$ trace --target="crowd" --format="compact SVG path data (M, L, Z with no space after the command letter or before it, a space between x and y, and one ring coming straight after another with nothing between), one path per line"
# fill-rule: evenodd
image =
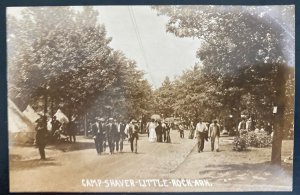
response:
M129 142L131 151L137 153L139 134L142 128L139 122L133 119L127 122L109 117L106 121L104 118L96 117L92 122L88 133L92 135L95 143L96 152L100 155L105 153L108 148L110 154L114 154L116 152L123 152L123 144L126 139ZM148 142L160 142L171 143L170 131L173 129L178 129L180 138L184 138L184 129L190 129L188 139L197 139L198 153L203 152L204 146L204 142L210 140L211 144L211 151L219 151L219 140L221 132L221 128L216 119L209 123L203 122L201 117L196 125L192 122L188 125L179 122L176 126L172 123L160 120L151 119L144 127L144 128L148 135ZM72 120L67 123L58 121L54 115L51 120L51 127L50 136L52 140L65 140L71 142L76 142L76 129L74 121ZM44 150L47 138L49 141L49 133L44 125L46 124L47 118L41 115L41 118L37 120L36 131L37 129L36 143L40 151L41 159L45 159L45 154ZM263 131L268 134L272 134L272 128L269 122L265 128L258 128L258 125L254 126L251 118L247 119L243 116L238 125L238 129L236 131L236 135L239 136L248 132L253 131L258 133Z

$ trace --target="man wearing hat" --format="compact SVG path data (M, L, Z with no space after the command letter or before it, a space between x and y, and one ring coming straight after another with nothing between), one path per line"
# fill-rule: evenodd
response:
M139 135L138 137L138 132L139 128L137 124L137 121L133 119L130 123L129 128L129 133L128 131L129 137L129 139L131 147L131 151L137 153L137 142Z
M118 131L117 129L117 125L114 123L114 119L113 118L109 118L108 121L108 123L106 127L107 139L108 144L110 152L110 154L113 154L114 152L114 140L117 135Z
M103 130L104 132L103 126L98 122L101 122L102 118L97 117L95 118L95 122L92 126L92 130L94 137L93 137L94 139L96 150L99 155L103 152Z
M200 117L199 121L196 126L195 133L195 138L197 138L198 144L198 153L203 152L204 146L205 132L207 132L207 127L205 123L201 121L203 120Z
M218 124L217 125L217 120L213 120L213 122L214 123L210 124L208 134L209 139L210 137L211 143L211 151L214 151L215 142L216 144L216 150L218 153L219 149L219 142L220 132L220 128Z
M42 116L41 114L40 118L35 121L37 123L35 128L37 132L36 135L36 144L39 150L40 155L41 159L42 160L46 160L45 153L45 148L47 140L47 130L46 123L47 125L47 120L46 116Z

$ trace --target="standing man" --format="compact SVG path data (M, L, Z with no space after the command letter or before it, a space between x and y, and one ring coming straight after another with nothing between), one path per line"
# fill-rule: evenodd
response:
M39 150L40 155L41 159L42 160L46 160L45 151L46 141L47 137L47 128L46 123L47 125L47 120L46 116L40 116L40 118L36 120L37 126L36 124L36 128L35 128L37 132L36 135L36 144Z
M180 123L178 127L179 128L180 138L184 138L184 127L182 123Z
M131 151L137 153L137 141L139 137L138 134L138 128L139 130L137 123L136 125L137 121L133 120L132 120L129 126L129 139L131 147Z
M123 144L125 137L126 139L125 129L126 125L123 119L119 124L118 126L118 130L120 138L119 140L120 152L124 151L123 150Z
M247 132L246 125L245 117L242 117L242 121L239 123L238 128L239 136L243 134L245 132Z
M67 128L68 133L70 142L72 142L73 139L74 143L76 142L76 129L75 118L72 117L72 121L71 119L68 124L67 123L68 129Z
M113 144L117 152L119 151L119 147L120 135L120 122L115 119L114 122L115 126L116 124L117 130L118 131L114 132L113 139Z
M51 120L51 135L55 137L52 138L57 139L55 136L55 132L59 130L62 124L57 120L56 116L53 116Z
M100 131L100 125L98 121L98 120L97 116L95 119L95 123L92 126L92 132L94 136L93 137L95 143L95 147L98 155L100 155L102 151L102 145Z
M198 123L197 123L195 131L196 131L195 134L195 138L197 138L198 146L198 153L203 152L204 147L205 131L207 131L207 127L205 123L203 123L201 118L200 118Z
M115 123L114 124L114 120L113 118L109 118L109 121L106 127L107 139L108 144L111 156L114 152L114 140L117 133L117 127Z
M217 123L217 120L213 120L213 122L214 123L210 124L209 129L208 136L211 140L211 151L214 151L214 146L216 141L216 150L218 153L219 149L219 143L220 131L220 127Z

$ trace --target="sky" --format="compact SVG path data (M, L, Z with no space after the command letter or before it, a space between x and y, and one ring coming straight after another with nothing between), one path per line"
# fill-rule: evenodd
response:
M148 6L97 6L96 8L99 12L99 22L104 24L106 28L108 36L112 37L111 47L115 49L123 51L128 58L136 61L138 68L145 72L145 77L155 89L160 86L167 75L172 79L176 75L180 75L182 71L193 66L198 61L196 57L196 52L200 45L200 40L189 38L180 38L170 33L166 33L166 26L168 19L166 16L158 16L155 10L152 9Z

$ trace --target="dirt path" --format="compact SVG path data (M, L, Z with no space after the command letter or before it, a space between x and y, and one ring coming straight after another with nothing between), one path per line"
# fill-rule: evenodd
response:
M199 154L195 149L195 140L185 139L180 139L177 131L171 133L173 144L159 143L149 143L146 136L142 135L138 143L138 154L131 153L128 142L125 142L124 153L119 153L112 155L105 154L100 156L96 154L92 140L89 139L79 138L79 142L75 144L69 144L56 147L48 147L46 152L49 159L46 161L37 160L38 156L37 149L30 147L10 147L10 190L14 192L28 191L37 192L45 191L58 192L72 192L89 191L93 192L104 191L207 191L228 191L251 190L288 190L291 186L291 172L281 169L275 169L269 166L267 162L270 158L270 148L260 149L252 149L246 152L234 152L231 148L231 138L221 138L221 152L210 152L209 143L206 142L204 152ZM135 185L111 187L106 188L104 184L100 187L95 184L92 186L87 186L88 181L118 181L123 182L128 179L134 179ZM187 186L174 184L172 179L183 179L202 180L199 182L207 182L210 184ZM144 182L149 179L166 180L167 185L160 186L154 181L147 187L138 182ZM283 150L283 155L289 155L289 151L293 145L289 142Z

